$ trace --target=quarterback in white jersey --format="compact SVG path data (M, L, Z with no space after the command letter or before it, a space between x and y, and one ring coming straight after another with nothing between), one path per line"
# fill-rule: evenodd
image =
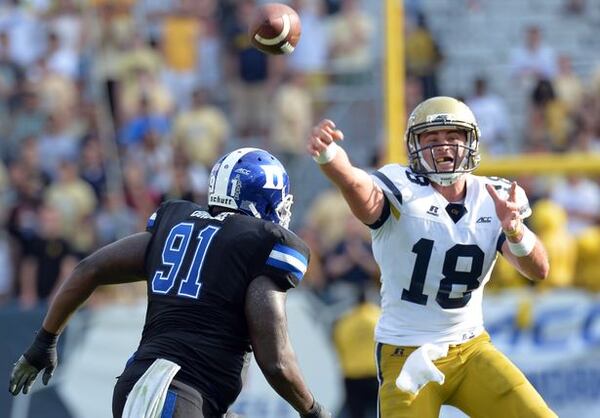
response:
M373 173L375 181L384 192L391 208L385 217L380 219L381 226L372 230L373 252L381 271L382 316L376 331L377 341L400 346L418 346L428 343L460 343L483 333L482 302L483 287L488 281L499 250L504 242L500 220L496 216L494 203L485 186L491 183L506 199L511 182L466 174L466 195L463 203L449 202L431 186L428 178L398 164L390 164ZM517 201L524 217L531 213L524 191L519 187L517 191Z
M471 173L479 164L479 131L474 115L464 103L449 97L435 97L418 104L409 117L405 139L410 165L389 164L370 174L352 165L345 151L335 143L344 137L331 120L324 120L314 127L308 142L308 150L325 174L340 190L355 216L372 229L373 252L381 271L382 314L376 330L379 395L378 409L380 418L437 417L442 404L453 405L473 417L556 417L521 371L493 346L483 324L482 309L483 290L499 253L524 275L533 281L547 278L549 267L548 258L542 243L522 222L531 212L525 192L515 183L504 179L475 176ZM426 367L433 360L436 370Z

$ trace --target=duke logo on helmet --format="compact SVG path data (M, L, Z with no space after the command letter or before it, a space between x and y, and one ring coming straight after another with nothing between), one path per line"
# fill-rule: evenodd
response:
M236 210L248 215L273 222L287 228L291 218L291 206L293 202L293 196L289 193L290 189L289 177L283 165L272 155L266 151L256 148L241 148L224 155L212 168L209 182L208 207L219 206Z

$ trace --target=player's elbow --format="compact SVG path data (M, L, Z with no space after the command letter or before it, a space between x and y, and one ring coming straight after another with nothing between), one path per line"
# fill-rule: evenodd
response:
M541 280L546 280L549 275L550 269L549 262L546 260L545 260L541 267L539 272L539 276L538 280L543 281Z
M269 381L273 380L278 380L282 378L287 375L289 369L284 361L267 361L260 365L262 371L265 376Z
M97 266L90 257L86 257L77 264L74 269L71 276L79 281L83 280L87 280L93 282L97 280L98 274L97 275L98 270Z
M539 264L536 268L531 270L529 276L531 280L536 281L543 281L547 279L550 270L549 263L547 260L545 260Z

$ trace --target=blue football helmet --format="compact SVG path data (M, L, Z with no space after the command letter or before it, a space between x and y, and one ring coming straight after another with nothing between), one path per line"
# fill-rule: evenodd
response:
M291 218L291 206L293 202L293 197L290 193L290 186L288 174L282 164L271 154L261 149L255 148L240 148L225 155L214 165L211 171L209 182L208 203L209 207L219 206L236 210L245 214L276 223L287 228Z

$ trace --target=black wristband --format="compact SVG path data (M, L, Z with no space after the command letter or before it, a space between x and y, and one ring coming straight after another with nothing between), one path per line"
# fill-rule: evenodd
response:
M38 330L36 337L36 341L45 346L52 347L56 346L58 339L59 335L58 334L54 334L47 331L42 327Z
M40 370L48 366L48 361L56 360L56 348L59 335L48 332L42 327L38 331L35 339L29 348L24 354L24 356L30 364Z
M322 407L313 397L313 404L308 412L305 413L300 415L301 417L302 418L320 418L321 416L322 411Z

